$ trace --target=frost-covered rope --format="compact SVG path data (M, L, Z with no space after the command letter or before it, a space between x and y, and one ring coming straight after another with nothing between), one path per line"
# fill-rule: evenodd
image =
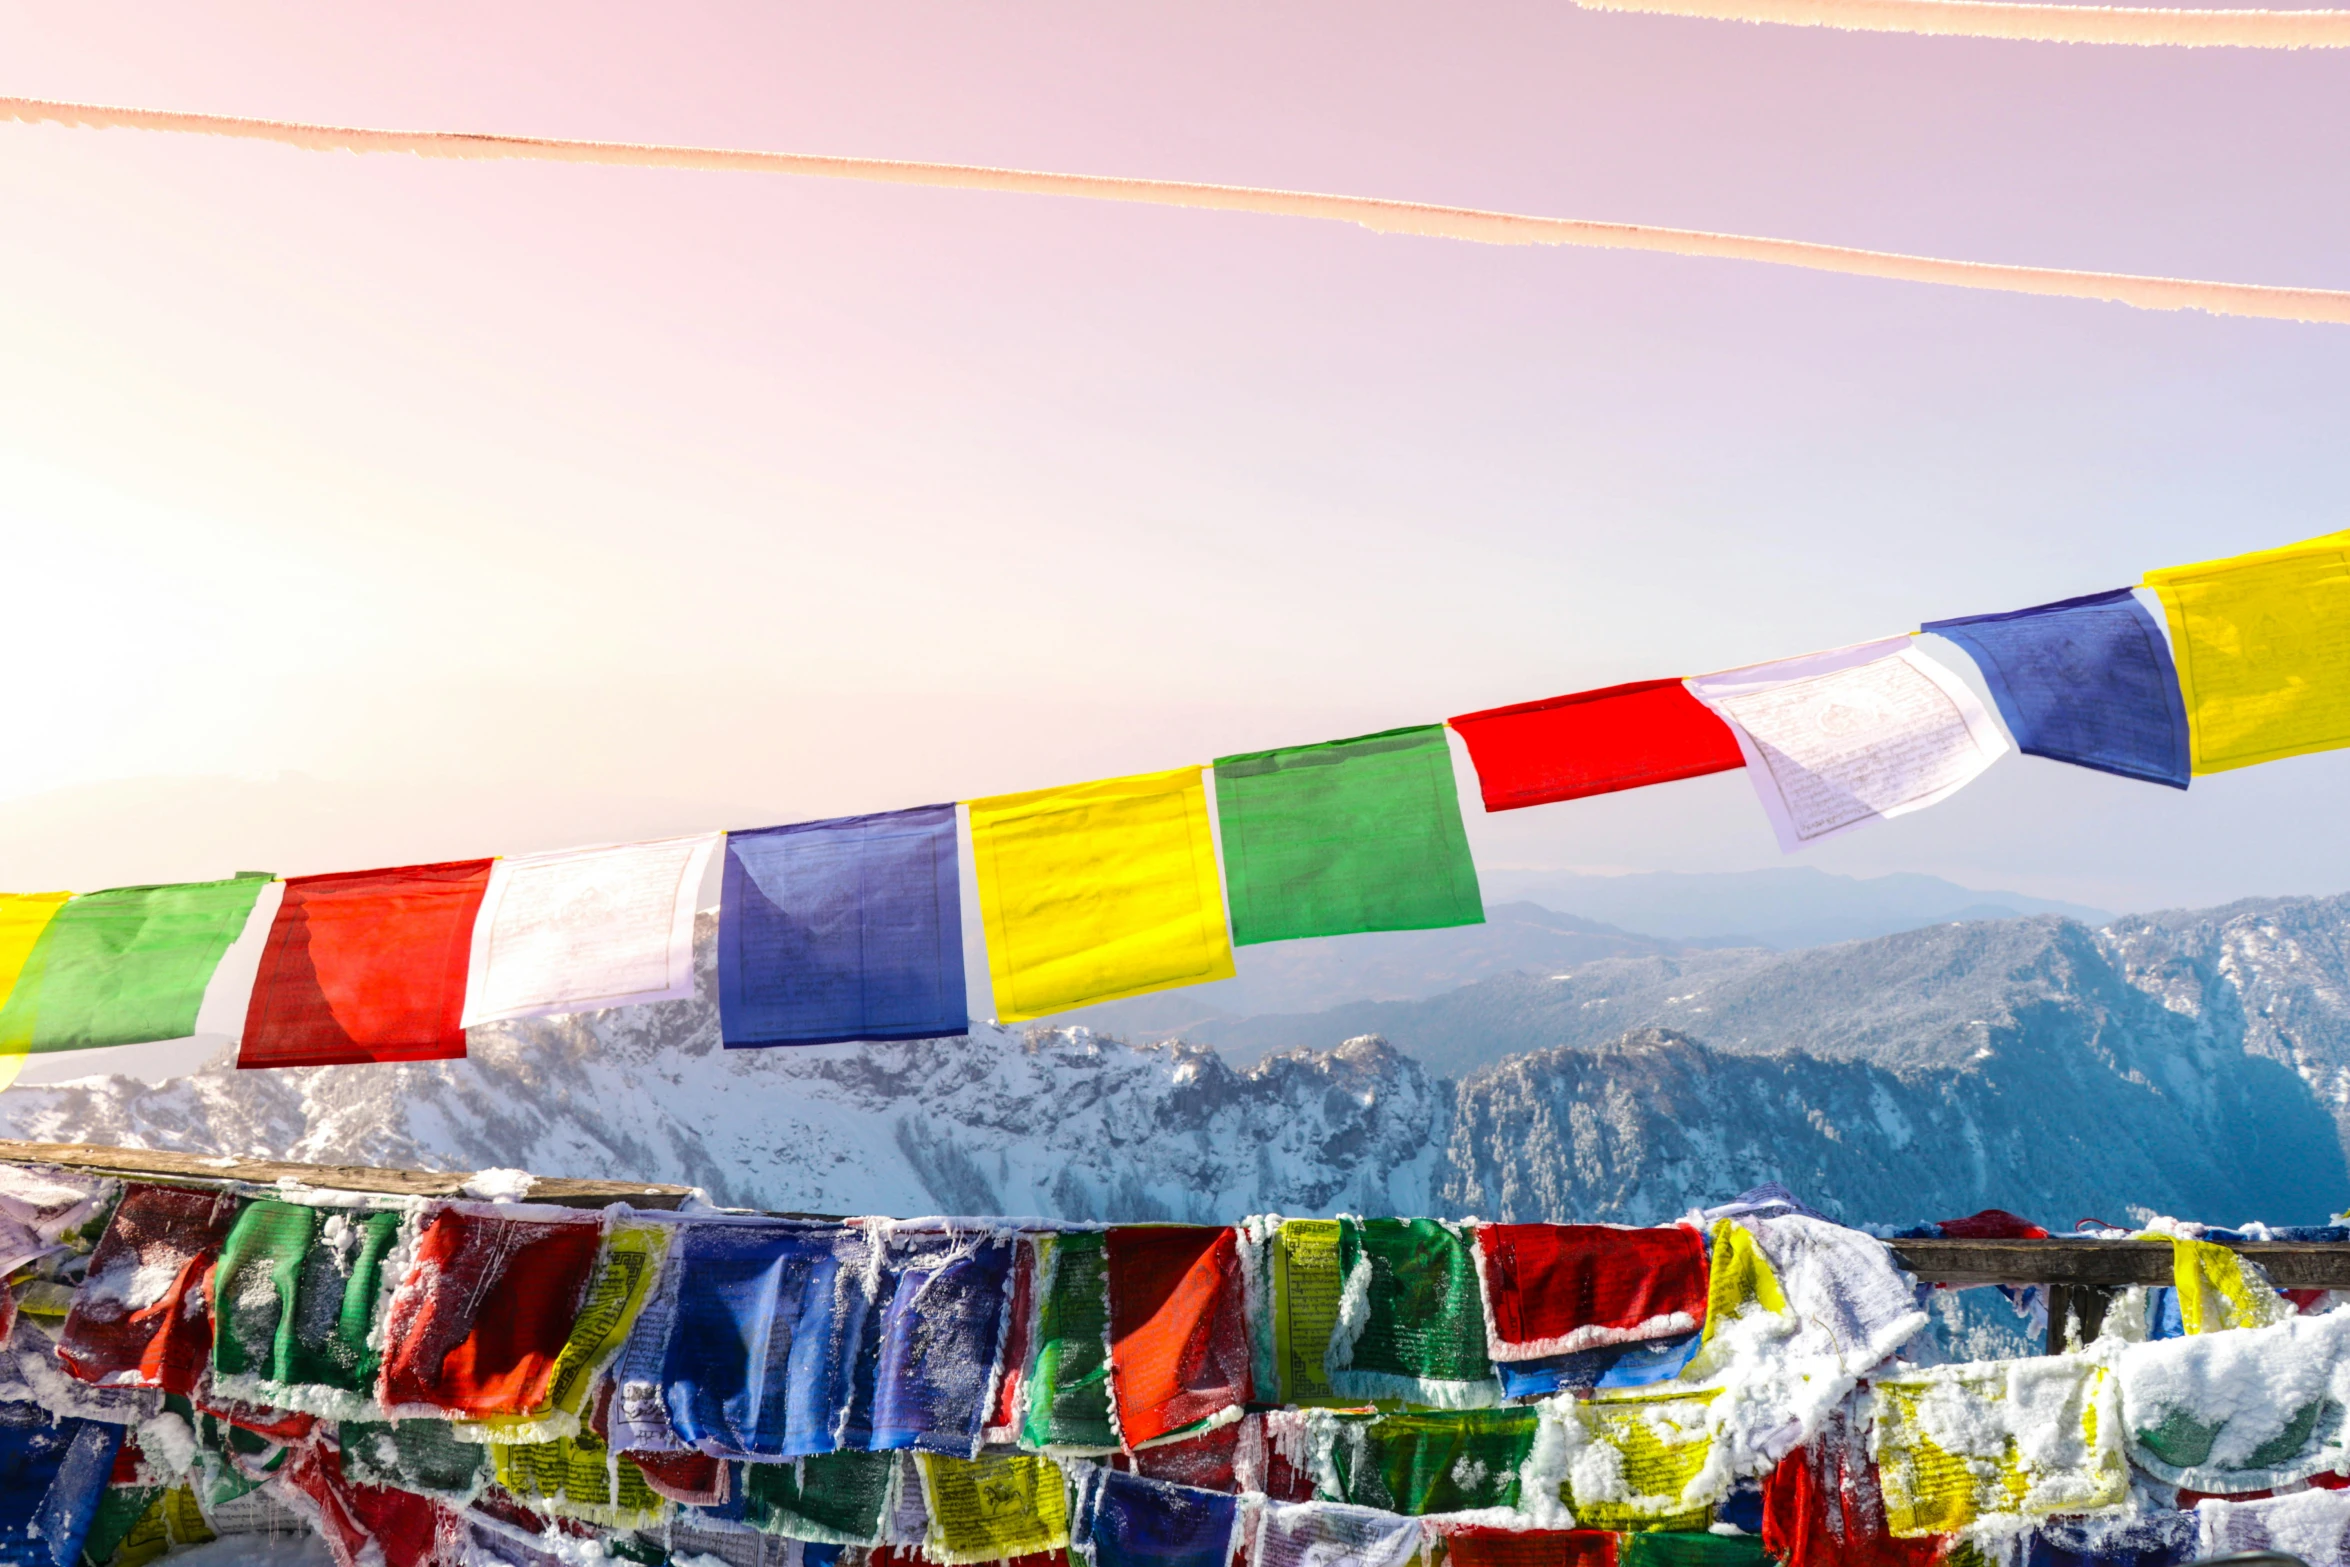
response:
M1800 241L1641 225L1534 216L1375 198L1199 183L1018 170L981 166L451 132L401 132L0 97L0 117L31 123L207 134L320 150L486 160L514 159L607 165L778 173L879 183L1023 193L1350 222L1379 233L1447 238L1494 245L1565 245L1753 261L1829 272L2011 293L2101 300L2156 310L2194 309L2222 315L2350 325L2350 291L2281 287L1950 260Z

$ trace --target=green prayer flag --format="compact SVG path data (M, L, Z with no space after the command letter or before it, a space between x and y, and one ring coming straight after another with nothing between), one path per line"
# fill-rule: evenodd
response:
M744 1476L745 1521L764 1532L816 1543L871 1546L880 1543L891 1509L898 1456L893 1452L867 1452L843 1450L782 1463L744 1465L739 1472Z
M447 1420L425 1419L379 1422L341 1421L338 1432L345 1472L355 1481L465 1502L473 1500L488 1477L489 1457L486 1445L458 1440Z
M0 1012L0 1053L47 1053L183 1038L194 1033L207 986L228 949L243 931L268 876L251 873L223 881L111 889L77 896L63 904L41 932Z
M1426 725L1353 739L1223 757L1214 763L1217 805L1234 943L1243 944L1374 931L1430 928L1482 923L1485 912L1462 821L1444 725Z
M1759 1537L1689 1532L1646 1532L1620 1537L1618 1545L1620 1567L1771 1567L1772 1560Z
M1342 1490L1337 1500L1412 1516L1518 1506L1522 1468L1533 1448L1541 1416L1534 1408L1508 1408L1389 1415L1367 1422L1342 1422L1336 1431L1330 1455Z
M1338 1258L1344 1283L1329 1363L1333 1387L1342 1397L1391 1398L1449 1409L1474 1408L1499 1403L1500 1388L1489 1361L1481 1288L1469 1229L1429 1219L1342 1219Z
M1104 1233L1069 1232L1041 1238L1039 1305L1027 1378L1028 1404L1020 1444L1028 1450L1058 1454L1107 1453L1121 1446L1112 1410L1107 1337L1108 1308Z
M369 1401L379 1358L368 1342L384 1258L397 1239L401 1219L397 1213L324 1209L263 1199L242 1209L223 1245L213 1278L214 1370L224 1378L252 1378L271 1386L257 1391L263 1402L298 1408L318 1402L286 1391L302 1385L355 1395L334 1405Z
M134 1528L164 1495L162 1486L111 1486L102 1492L91 1524L84 1538L82 1561L89 1563L108 1563L114 1558Z

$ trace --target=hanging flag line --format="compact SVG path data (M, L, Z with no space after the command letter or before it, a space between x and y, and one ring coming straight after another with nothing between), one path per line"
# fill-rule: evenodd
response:
M1487 811L1529 807L1742 768L1787 852L1945 801L2012 750L2179 790L2198 777L2350 743L2350 530L2252 554L2148 571L2138 586L1921 625L1970 660L1990 701L1908 634L1708 674L1611 686L1344 739L1218 757L1209 763L883 813L552 853L284 878L253 871L217 882L0 896L0 1088L30 1055L193 1037L235 1042L240 1067L345 1066L463 1058L473 1024L686 999L699 991L695 931L705 866L722 864L713 958L719 1035L726 1048L945 1038L967 1033L962 873L969 864L995 1017L1010 1023L1234 975L1235 948L1266 942L1482 923L1485 908L1460 809L1449 730L1464 742Z
M1582 9L1864 31L2038 42L2300 50L2350 47L2350 10L2177 9L2018 3L2013 0L1575 0Z
M2199 310L2216 315L2350 325L2350 291L2233 283L1953 260L1809 242L1657 226L1547 217L1386 199L1215 184L1033 171L969 165L470 133L390 131L0 97L0 117L26 123L214 135L322 151L772 173L876 183L1007 192L1349 222L1377 233L1452 239L1491 245L1543 245L1632 250L1790 266L1815 271L2027 295L2098 300L2151 310Z

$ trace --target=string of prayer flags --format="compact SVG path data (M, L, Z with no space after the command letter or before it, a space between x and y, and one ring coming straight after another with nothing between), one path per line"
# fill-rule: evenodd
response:
M229 1193L139 1185L128 1188L89 1262L85 1285L76 1294L57 1342L57 1357L76 1378L99 1385L156 1388L184 1395L192 1392L210 1354L213 1327L204 1284L240 1205Z
M1031 1358L1026 1375L1029 1393L1021 1446L1053 1456L1109 1453L1121 1447L1110 1391L1108 1304L1104 1232L1073 1231L1039 1238L1039 1289Z
M1482 1224L1475 1229L1475 1249L1486 1315L1488 1356L1498 1362L1516 1362L1693 1333L1703 1322L1708 1286L1705 1238L1687 1225L1635 1228L1604 1225Z
M1468 746L1488 813L1655 785L1742 767L1746 761L1733 732L1678 679L1640 681L1457 716L1449 721Z
M2188 730L2176 669L2161 629L2129 588L2014 611L1926 622L1921 630L1945 637L1970 654L2021 752L2183 790L2189 782Z
M1323 936L1483 923L1483 904L1459 809L1450 750L1443 725L1425 725L1345 740L1222 757L1214 763L1217 809L1235 945Z
M472 1418L537 1415L546 1409L555 1364L570 1336L599 1250L602 1226L596 1214L520 1217L486 1203L442 1203L424 1220L411 1267L384 1310L383 1336L389 1348L379 1378L378 1401L394 1414L423 1413ZM525 1213L552 1215L541 1207Z
M1473 1243L1462 1226L1431 1219L1341 1219L1339 1260L1344 1280L1339 1322L1328 1360L1333 1388L1339 1395L1356 1399L1400 1399L1441 1409L1477 1408L1500 1402L1500 1389L1487 1353L1487 1331Z
M1162 1482L1100 1466L1084 1466L1073 1475L1070 1515L1070 1552L1091 1567L1231 1567L1239 1507L1238 1495Z
M1739 740L1760 800L1786 853L1874 822L1928 807L1952 795L2008 751L2008 741L1963 681L1922 654L1904 636L1692 678L1688 688L1730 723Z
M1161 989L1231 978L1235 973L1200 766L970 801L969 816L997 1018L1009 1022Z
M2163 601L2193 750L2193 772L2207 774L2350 744L2350 531L2270 550L2147 572L2142 580Z
M959 1567L963 1564L998 1562L1069 1545L1069 1517L1062 1470L1050 1459L1021 1455L965 1460L918 1453L921 1494L928 1513L928 1533L922 1542L924 1554L933 1562Z
M379 1357L369 1343L383 1262L400 1232L400 1214L390 1211L341 1210L261 1199L240 1211L221 1248L212 1276L214 1389L222 1395L264 1405L355 1417L368 1412Z
M731 833L727 839L719 928L718 979L723 1042L728 1048L962 1036L968 1032L955 809L951 804Z
M826 1453L837 1447L839 1418L851 1399L851 1382L869 1302L853 1275L863 1270L868 1244L860 1231L784 1222L711 1221L687 1225L678 1240L674 1313L659 1379L677 1439L717 1458L775 1461Z
M237 1062L241 1069L455 1059L465 1056L463 1016L476 919L494 862L487 859L288 879L261 960Z
M501 858L493 865L474 926L462 1025L686 999L694 994L693 933L695 905L708 861L722 835L709 835Z
M0 1010L0 1055L56 1052L185 1038L196 1033L215 974L244 930L270 877L242 875L223 881L119 888L75 896L56 907L37 932ZM18 934L35 912L19 905Z
M1110 1229L1104 1245L1111 1375L1118 1433L1128 1450L1237 1419L1253 1396L1244 1283L1236 1232L1231 1228L1179 1225L1133 1225Z

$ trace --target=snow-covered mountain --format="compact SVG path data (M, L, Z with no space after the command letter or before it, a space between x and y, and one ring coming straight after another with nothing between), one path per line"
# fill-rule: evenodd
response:
M2301 899L2119 921L2101 933L2051 916L1950 925L1802 953L1609 958L1554 975L1504 975L1389 1015L1407 1028L1277 1054L1244 1072L1203 1044L1128 1044L1080 1030L975 1030L969 1041L724 1051L708 991L692 1002L477 1029L467 1062L239 1074L224 1062L153 1087L121 1076L15 1089L0 1097L0 1135L424 1168L520 1167L545 1174L693 1183L725 1203L808 1212L984 1212L1129 1219L1362 1211L1647 1222L1772 1178L1849 1221L1897 1222L2005 1205L2055 1224L2152 1210L2217 1220L2310 1221L2350 1203L2342 1124L2350 1082L2350 899Z

